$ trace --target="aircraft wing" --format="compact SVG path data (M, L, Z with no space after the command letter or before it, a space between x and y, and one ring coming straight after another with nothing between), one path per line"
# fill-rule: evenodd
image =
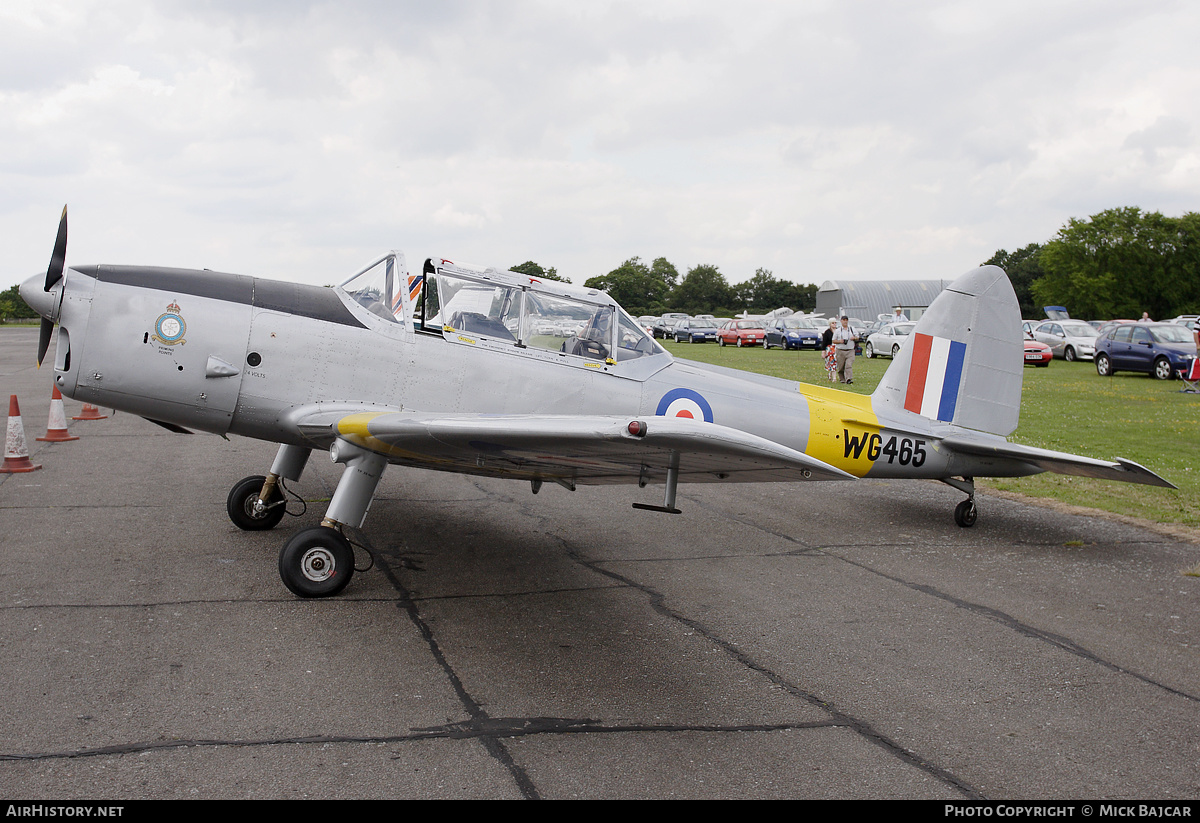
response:
M299 429L313 442L331 441L335 436L388 457L392 463L463 473L588 485L664 481L668 467L677 459L680 482L740 482L855 479L852 475L794 449L732 428L684 418L652 416L643 418L600 416L437 414L380 411L336 415L324 411L296 421Z
M1016 459L1050 472L1170 488L1176 488L1173 484L1146 468L1134 462L1118 458L1115 462L1098 460L1066 453L1009 443L973 438L968 435L954 435L941 440L942 445L959 454L987 457Z

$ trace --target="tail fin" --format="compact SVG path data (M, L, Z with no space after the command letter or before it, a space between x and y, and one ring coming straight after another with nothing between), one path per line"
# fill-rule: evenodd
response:
M1023 361L1020 308L1012 286L1005 272L996 266L984 266L966 273L941 292L922 316L872 396L876 412L904 410L971 429L1007 436L1018 426L1020 408Z

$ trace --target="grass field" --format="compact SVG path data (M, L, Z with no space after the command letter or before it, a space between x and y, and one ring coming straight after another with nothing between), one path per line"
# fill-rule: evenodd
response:
M1125 458L1145 465L1180 488L1173 490L1047 473L1031 477L980 481L980 486L1089 507L1163 523L1200 528L1200 395L1180 393L1180 381L1158 381L1141 374L1119 373L1111 378L1099 378L1092 363L1055 360L1048 368L1025 367L1020 424L1010 441L1102 459ZM680 357L810 383L829 385L820 354L812 351L795 352L666 342L665 347ZM892 361L878 358L869 360L860 356L854 362L854 383L844 388L863 394L871 394Z

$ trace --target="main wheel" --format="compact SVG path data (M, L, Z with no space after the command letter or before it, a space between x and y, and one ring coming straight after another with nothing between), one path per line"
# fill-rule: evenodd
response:
M895 344L892 349L892 358L894 359L897 357L900 350L900 344Z
M743 347L743 339L739 336L737 339L736 343L736 347Z
M978 514L977 508L973 500L965 500L956 506L954 513L954 517L956 522L960 527L967 528L971 527L975 524Z
M1097 372L1101 376L1110 376L1114 371L1111 366L1111 361L1107 354L1101 353L1097 353L1095 357L1095 364Z
M1077 359L1076 357L1076 353L1073 347L1069 346L1065 350L1064 355L1064 359L1069 362L1073 362Z
M227 512L232 522L240 529L250 531L271 529L278 525L287 510L278 486L268 502L268 507L262 510L258 506L258 500L265 478L264 476L251 476L243 479L233 486L227 498Z
M313 598L333 596L339 593L349 583L354 571L354 556L352 548L344 536L332 528L322 526L305 529L293 536L284 546L279 556L279 570L282 581L289 590L300 597Z
M725 340L722 336L718 338L718 343L719 347L724 347L726 344Z
M869 341L864 348L864 356L869 359L874 358L874 350L872 345Z
M1153 376L1159 380L1166 380L1172 378L1172 370L1169 361L1164 357L1159 357L1154 361L1153 372Z

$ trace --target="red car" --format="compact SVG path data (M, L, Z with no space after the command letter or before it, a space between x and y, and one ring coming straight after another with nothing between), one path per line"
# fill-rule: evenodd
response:
M1025 365L1033 365L1037 367L1048 367L1053 357L1053 353L1050 347L1034 339L1027 337L1024 340L1024 361Z
M741 347L763 344L765 333L762 320L729 320L722 325L718 332L718 346L734 345Z

